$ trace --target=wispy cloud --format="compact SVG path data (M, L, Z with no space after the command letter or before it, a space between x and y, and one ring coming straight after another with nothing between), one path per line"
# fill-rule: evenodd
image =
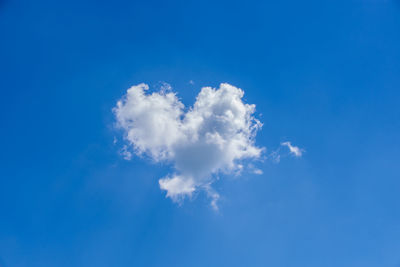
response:
M281 145L284 146L288 147L289 150L291 154L295 156L296 157L301 157L304 151L304 149L300 149L300 148L291 144L292 143L288 141L286 142L282 142Z
M249 165L248 163L248 168L251 174L252 173L258 175L262 175L263 173L264 172L260 169L256 167L251 163Z
M263 174L263 171L260 169L254 169L253 172L254 174L261 175Z
M131 160L132 156L132 154L129 150L127 146L128 145L124 145L120 151L120 155L122 155L125 160Z
M159 92L147 93L149 87L144 83L130 88L114 109L118 127L124 131L124 136L129 146L136 155L147 155L156 162L167 162L173 164L174 172L159 180L160 188L167 191L167 196L176 202L188 197L198 190L205 190L211 199L211 205L216 209L219 196L211 186L217 173L231 173L240 172L242 159L258 159L264 149L255 145L255 135L262 125L253 115L255 111L255 105L246 104L242 100L245 91L223 82L219 88L203 87L198 95L194 104L189 110L184 107L170 87L164 88ZM128 160L131 156L126 146L122 153ZM260 174L261 170L256 169L256 173Z

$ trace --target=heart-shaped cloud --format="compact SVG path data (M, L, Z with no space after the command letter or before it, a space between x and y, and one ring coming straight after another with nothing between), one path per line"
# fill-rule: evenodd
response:
M242 100L244 94L243 90L226 83L222 83L219 88L203 87L197 97L193 107L186 110L175 94L169 90L163 90L149 94L145 91L149 88L147 84L140 84L130 88L114 109L118 127L124 130L124 138L137 155L145 154L157 162L163 161L170 162L173 166L176 172L159 180L160 188L167 191L167 196L176 201L180 201L186 196L191 196L193 192L200 189L205 190L212 199L212 205L216 208L216 202L219 196L210 186L219 172L228 173L238 172L242 168L241 161L247 158L259 158L263 149L255 146L254 141L255 135L262 125L253 115L255 111L255 105L245 104Z

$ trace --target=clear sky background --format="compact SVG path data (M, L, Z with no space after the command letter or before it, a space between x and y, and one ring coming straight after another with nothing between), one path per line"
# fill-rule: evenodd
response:
M270 1L26 1L0 0L0 267L39 266L187 266L362 267L400 267L400 107L400 4L399 0ZM268 160L256 163L263 175L245 173L240 177L223 177L214 186L221 196L219 213L212 210L205 195L201 194L179 206L171 201L159 188L158 179L170 171L169 165L155 165L149 160L135 157L127 162L118 153L122 145L120 133L113 128L114 118L111 110L128 87L143 82L154 89L162 82L170 83L184 104L190 107L201 87L227 82L243 89L246 102L256 104L258 117L265 124L257 136L257 144L271 151L287 140L307 150L302 158L286 157L278 164Z

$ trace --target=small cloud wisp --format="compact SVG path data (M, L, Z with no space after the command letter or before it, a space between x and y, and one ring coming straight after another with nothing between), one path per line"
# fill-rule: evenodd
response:
M296 157L301 157L304 151L304 150L299 148L299 147L292 145L291 142L287 141L288 142L282 142L281 145L283 146L287 146L291 154L295 156Z

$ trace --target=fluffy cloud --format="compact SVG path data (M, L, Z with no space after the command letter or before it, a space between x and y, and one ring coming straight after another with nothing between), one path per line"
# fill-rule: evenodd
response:
M223 82L218 89L207 87L202 88L193 106L187 110L172 91L163 89L159 92L147 93L149 87L145 84L140 84L130 88L114 109L118 127L123 130L125 139L135 154L148 156L156 162L164 161L173 165L174 172L159 180L160 189L167 191L167 196L175 201L179 201L199 190L205 190L211 199L212 206L216 208L219 195L212 189L211 184L218 173L230 173L239 172L242 167L240 163L243 159L259 158L263 149L255 146L254 139L257 132L261 127L261 123L254 117L255 105L246 104L242 100L244 94L243 90Z

